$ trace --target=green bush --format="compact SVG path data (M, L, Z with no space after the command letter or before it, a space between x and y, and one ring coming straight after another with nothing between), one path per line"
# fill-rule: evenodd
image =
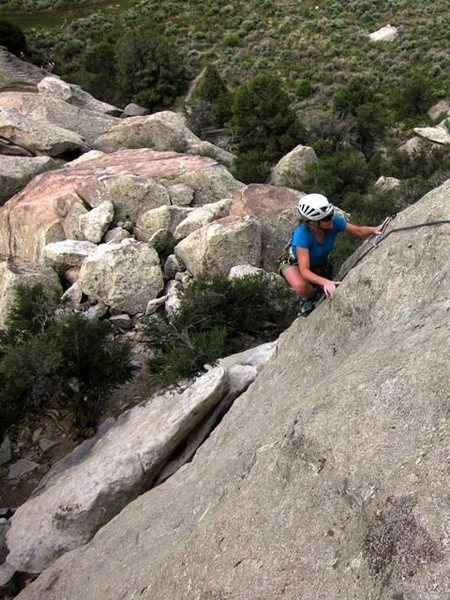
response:
M305 131L291 108L289 98L278 78L268 74L260 74L247 83L241 86L235 93L232 108L232 115L229 124L232 133L237 142L238 165L240 160L245 164L245 169L248 173L250 164L254 161L256 170L261 172L261 165L275 163L286 153L305 139ZM248 179L240 179L249 184Z
M17 420L28 410L38 411L45 406L70 406L82 427L95 425L106 394L117 385L126 381L130 375L130 349L128 345L111 338L111 327L109 322L92 322L78 314L55 317L55 301L44 292L41 284L31 287L17 286L17 303L11 311L5 329L0 334L0 431L4 431L8 425Z
M340 115L350 115L357 116L357 111L360 106L367 103L373 103L377 101L377 95L373 86L373 82L368 77L355 77L339 90L334 99L334 110Z
M401 83L397 87L392 94L392 105L398 117L403 118L410 118L418 115L425 114L428 109L431 105L433 100L433 87L429 79L419 73L413 73L404 77Z
M2 19L0 22L0 45L4 46L12 53L18 56L20 56L27 53L27 44L25 36L21 28L7 20Z
M366 193L373 178L366 162L361 154L349 148L345 148L335 153L321 158L317 163L311 165L307 170L307 174L303 179L301 183L301 189L314 191L326 195L331 201L341 205L344 209L345 197L350 193L355 193L362 194Z
M180 379L193 376L202 370L205 364L214 364L219 358L260 342L276 338L295 318L295 295L281 279L262 276L249 276L229 281L225 275L216 275L211 277L201 276L191 284L181 298L180 308L178 312L170 316L166 314L153 316L149 318L146 328L150 346L155 353L155 357L150 363L150 371L153 377L167 383L173 383Z
M196 91L194 98L194 102L201 103L205 103L211 107L214 115L214 120L213 125L217 127L222 127L231 116L231 107L232 97L227 87L221 77L215 65L209 63L206 68L205 73Z
M134 101L152 111L170 106L186 88L187 80L184 64L182 58L164 36L159 33L152 21L144 21L135 27L126 29L122 36L118 40L115 53L117 73L117 82L120 88L120 94L123 103Z

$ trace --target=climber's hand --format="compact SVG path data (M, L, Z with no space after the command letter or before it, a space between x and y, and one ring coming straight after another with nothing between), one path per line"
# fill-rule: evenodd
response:
M337 281L327 280L325 284L323 284L323 289L326 296L332 296L335 292L337 288L337 287L341 282Z

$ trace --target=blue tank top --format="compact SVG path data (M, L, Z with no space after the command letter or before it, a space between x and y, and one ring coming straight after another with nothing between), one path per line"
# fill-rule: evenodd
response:
M292 250L295 257L297 259L296 247L304 248L309 250L310 264L311 267L316 267L326 262L327 259L334 246L336 235L341 231L345 231L348 222L340 215L333 215L333 228L325 232L325 237L323 242L319 242L310 231L307 224L303 223L294 230L292 241Z

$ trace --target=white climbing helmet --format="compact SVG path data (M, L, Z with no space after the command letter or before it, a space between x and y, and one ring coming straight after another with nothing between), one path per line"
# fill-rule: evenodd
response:
M318 221L325 218L333 212L334 208L333 206L324 195L316 193L312 193L306 195L299 200L298 206L298 210L301 217L308 220Z

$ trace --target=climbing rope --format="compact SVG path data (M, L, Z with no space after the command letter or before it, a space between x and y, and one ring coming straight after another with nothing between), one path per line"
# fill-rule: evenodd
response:
M450 224L450 220L443 220L431 221L423 223L407 226L395 228L388 232L386 232L388 226L397 215L394 213L389 215L382 224L382 233L375 236L372 244L355 262L338 280L342 281L349 271L359 264L372 249L379 247L382 242L394 233L398 233L431 226L438 226L446 224Z

